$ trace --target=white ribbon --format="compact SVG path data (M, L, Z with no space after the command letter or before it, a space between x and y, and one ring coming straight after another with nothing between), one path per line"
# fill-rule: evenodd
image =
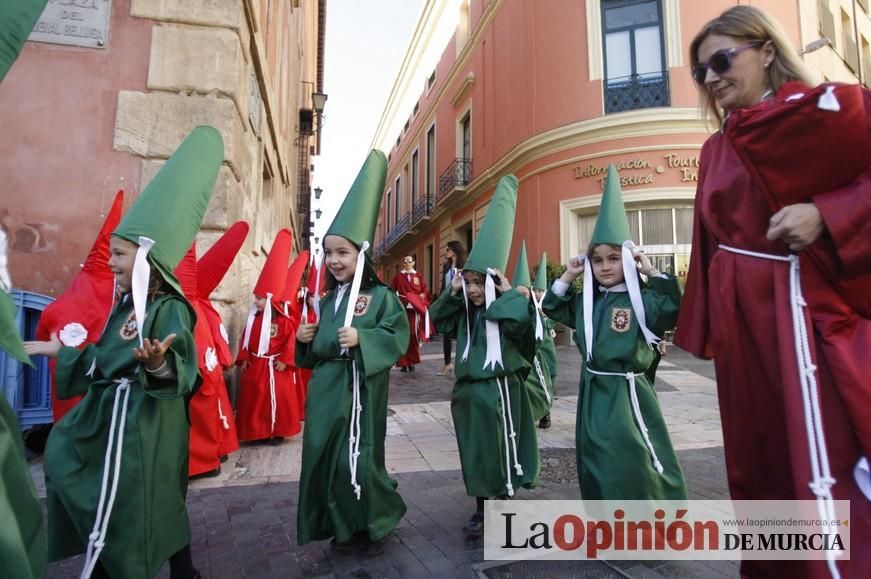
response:
M467 288L465 280L465 277L461 277L461 281L463 293L466 323L467 328L466 341L465 347L461 359L462 362L466 362L468 357L472 338L470 326L470 316L468 306L469 301L467 293Z
M530 294L536 311L536 319L535 338L539 341L543 340L544 334L543 314L542 305L543 300L546 294L546 292L542 294L541 300L537 298L533 287Z
M246 323L243 340L243 348L250 351L249 342L250 338L255 317L257 310L256 306L252 303L249 312Z
M834 95L835 86L831 85L827 85L824 93L818 98L818 108L824 110L835 112L837 112L841 110L840 104L835 94Z
M502 357L501 342L498 322L486 320L486 339L487 343L486 356L483 368L488 370L488 366L495 371L497 366L504 368ZM496 272L491 268L487 268L485 283L485 310L489 308L496 298L494 277Z
M112 414L109 429L109 436L105 453L101 488L94 525L89 537L84 566L79 579L87 579L91 576L106 542L106 535L111 513L115 500L120 477L120 472L124 435L130 391L130 384L128 378L121 378L115 391ZM112 457L114 449L114 467L112 471L111 489L109 487L109 472L112 465ZM121 403L119 419L119 401L122 394L124 399ZM114 442L117 430L117 444ZM107 489L109 493L107 498Z
M356 364L356 360L352 360L352 403L350 424L349 449L349 467L351 475L351 485L358 502L361 498L361 493L362 489L357 480L357 466L360 453L359 449L361 436L361 427L360 422L363 408L361 399L360 386L360 378Z
M302 306L301 315L300 319L302 324L308 324L308 307L307 298L308 292L307 288L303 288L302 292Z
M578 257L583 259L584 263L583 296L582 295L583 307L584 332L586 355L586 360L591 362L593 349L593 322L592 318L593 312L593 293L594 289L593 285L592 264L586 255Z
M345 313L343 327L350 327L354 316L354 311L359 294L360 287L362 279L365 261L365 253L370 246L368 241L363 241L362 245L357 257L356 268L350 290L348 302ZM344 347L340 353L345 354L349 351Z
M317 323L320 317L320 295L321 267L323 267L325 257L316 256L315 261L316 268L315 271L316 278L315 283L315 287L313 299L313 307ZM364 242L368 246L368 242ZM359 255L358 260L359 262Z
M220 397L218 399L218 407L219 419L221 420L223 428L228 431L230 428L227 416L223 412L222 407L222 403Z
M793 325L793 335L802 397L807 439L813 480L808 484L816 499L820 520L834 520L835 516L834 502L831 489L836 482L831 473L822 421L816 372L817 368L813 362L804 310L807 305L801 288L799 256L794 254L786 256L774 255L740 249L720 244L719 248L732 253L769 260L789 262L790 301ZM826 554L829 571L833 578L840 579L835 559L840 556L839 552L827 549ZM824 532L830 537L836 533L834 527L828 525Z
M424 331L426 340L429 340L431 336L431 323L429 310L427 307L425 310L425 327Z
M272 293L266 292L266 303L264 307L260 334L259 338L257 355L264 356L268 353L270 344L271 336L272 310Z
M143 330L146 313L146 303L151 270L151 267L147 259L147 255L155 242L150 238L141 235L138 239L139 245L135 257L133 269L131 277L132 295L134 306L134 313L136 321L140 348L143 348Z
M646 316L643 304L639 279L632 250L635 246L631 240L627 240L622 245L622 259L623 271L631 303L640 329L648 346L652 348L656 346L660 340L646 325Z

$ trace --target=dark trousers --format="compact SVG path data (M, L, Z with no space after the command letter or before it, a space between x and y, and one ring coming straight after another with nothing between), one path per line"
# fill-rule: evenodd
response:
M451 363L452 349L452 341L451 337L443 336L443 342L444 364L447 365Z

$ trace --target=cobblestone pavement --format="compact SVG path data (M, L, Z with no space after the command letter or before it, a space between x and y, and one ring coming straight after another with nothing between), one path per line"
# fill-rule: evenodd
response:
M442 368L442 342L434 341L423 348L424 359L413 374L392 371L387 446L387 464L409 509L381 555L372 558L333 552L326 541L300 547L296 545L296 522L301 436L277 446L245 446L230 457L220 477L191 482L188 503L193 536L192 547L195 563L204 578L414 578L623 577L646 578L671 577L738 578L736 562L653 561L515 562L484 561L482 542L465 540L460 529L474 509L474 500L465 495L449 408L453 377L437 375ZM656 388L693 499L728 499L719 420L712 364L694 359L673 346L658 371ZM580 358L574 345L558 347L559 367L551 429L538 431L542 458L541 480L536 490L518 492L518 499L579 499L574 452L574 426ZM50 565L49 578L76 578L81 568L81 556ZM41 467L37 463L32 469L38 487L42 487ZM169 577L167 568L159 576Z

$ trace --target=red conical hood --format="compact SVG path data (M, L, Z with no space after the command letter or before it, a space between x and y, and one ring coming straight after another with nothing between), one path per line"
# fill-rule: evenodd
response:
M302 276L307 265L310 255L308 250L303 250L294 261L288 270L286 284L283 296L283 301L295 302L297 298L297 293L300 287L302 280Z
M207 298L222 280L242 246L249 232L249 224L243 220L233 224L214 244L210 249L201 256L197 263L198 291L200 296Z
M194 303L197 299L198 264L196 257L196 243L193 243L174 271L175 275L179 281L183 292L188 301Z
M256 295L264 297L268 294L272 295L274 300L279 301L283 295L284 288L286 283L288 266L292 240L292 232L286 228L279 231L276 236L253 292Z
M306 286L309 294L312 295L315 293L316 285L316 281L320 276L320 282L318 286L320 295L323 296L325 292L326 276L326 268L322 261L320 268L316 268L316 260L313 259L308 272Z
M109 257L109 239L113 230L117 227L121 217L124 198L124 190L119 190L116 194L112 204L107 214L102 227L84 263L82 270L96 277L113 280L113 275L107 264Z

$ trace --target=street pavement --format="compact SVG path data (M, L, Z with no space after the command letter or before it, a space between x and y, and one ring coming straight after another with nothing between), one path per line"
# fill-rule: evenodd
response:
M739 578L736 561L630 561L524 562L484 561L482 540L467 541L460 530L476 506L465 494L449 405L453 378L436 374L442 369L442 342L435 341L423 346L423 362L413 374L392 370L386 445L386 463L409 509L382 554L374 557L334 552L326 541L300 546L296 545L296 515L302 439L299 435L279 446L244 445L225 462L221 476L191 482L188 498L194 562L204 578L423 578L628 577L640 579L666 577ZM728 494L713 366L671 346L657 373L656 390L693 499L728 499ZM519 491L515 499L579 499L574 450L575 409L581 359L575 346L559 346L559 369L550 430L538 430L542 459L541 479L537 489ZM81 556L51 564L49 578L77 578L82 564ZM31 467L39 491L44 495L40 463ZM170 577L166 565L159 577Z

